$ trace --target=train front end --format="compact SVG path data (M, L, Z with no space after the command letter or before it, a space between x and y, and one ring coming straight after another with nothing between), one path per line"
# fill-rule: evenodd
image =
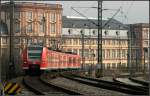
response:
M26 63L23 65L26 65L26 67L24 67L24 69L27 75L28 74L32 75L36 74L40 74L40 69L41 59L43 48L42 46L28 46L27 49L26 53L27 51L26 55L27 53L27 61L23 63Z

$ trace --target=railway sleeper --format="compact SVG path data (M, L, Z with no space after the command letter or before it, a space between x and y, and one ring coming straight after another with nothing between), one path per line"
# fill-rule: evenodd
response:
M30 90L36 94L37 95L46 95L44 93L39 90L35 88L30 84L27 82L27 78L23 78L23 83L28 89L29 87L29 91Z
M86 93L78 92L79 91L69 89L62 86L59 86L51 83L47 80L43 78L45 77L41 76L40 79L42 82L51 87L55 88L64 92L70 95L84 95Z
M149 83L147 82L146 82L132 78L129 78L131 81L141 84L147 87L149 87Z
M86 79L89 80L95 81L98 82L102 82L108 84L110 84L116 86L124 87L129 88L135 90L148 92L149 88L148 88L144 86L136 86L122 83L114 82L107 81L93 78L89 77L87 77L76 75L73 74L73 76ZM113 79L114 81L114 78Z
M110 84L102 83L103 82L99 83L101 82L95 83L89 82L82 80L76 79L76 78L72 76L68 76L62 75L64 77L78 82L89 85L100 88L108 89L109 90L121 92L129 94L138 95L145 95L149 94L143 91L139 91L126 88L124 88L116 86Z

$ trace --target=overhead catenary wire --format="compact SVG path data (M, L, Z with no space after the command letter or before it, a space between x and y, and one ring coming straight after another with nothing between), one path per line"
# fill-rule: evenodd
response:
M90 22L97 26L99 25L91 20L86 16L80 12L75 9L76 7L71 7L71 9L78 13L79 15L81 15L82 17L85 17L85 19L87 19ZM106 23L101 27L104 28L119 13L121 7L116 12ZM113 10L113 9L103 9L103 10ZM87 8L87 7L79 7L79 8ZM96 7L93 7L93 8L96 8ZM114 9L115 10L115 9Z

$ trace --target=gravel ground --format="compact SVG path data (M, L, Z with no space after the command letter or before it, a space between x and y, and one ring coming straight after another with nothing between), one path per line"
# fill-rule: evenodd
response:
M92 95L97 96L128 96L130 95L118 92L108 90L104 89L91 86L86 85L81 83L76 82L62 77L57 77L59 78L56 78L52 80L50 80L51 83L62 86L73 89L74 90L78 90L85 93L89 96L94 96Z

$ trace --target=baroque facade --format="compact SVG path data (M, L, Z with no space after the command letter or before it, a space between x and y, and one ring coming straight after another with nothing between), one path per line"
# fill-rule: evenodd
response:
M62 41L62 49L65 51L70 51L79 54L81 57L82 55L82 51L83 45L84 43L84 57L83 61L85 65L97 64L97 26L92 23L93 22L97 23L97 19L95 18L89 18L89 20L85 19L81 17L76 17L64 16L63 18L63 22ZM120 68L126 68L127 66L127 62L128 42L128 30L127 26L126 26L120 22L114 19L107 24L107 26L104 26L102 30L102 39L103 37L102 44L102 51L103 65L104 69L115 69L119 67ZM102 21L103 25L109 20L104 20Z
M38 44L55 49L59 47L60 37L61 39L62 23L62 5L58 4L46 4L42 3L22 2L15 2L13 5L14 11L13 16L9 13L12 11L12 6L10 9L10 4L9 2L7 3L2 3L1 6L1 14L0 18L2 23L6 23L5 24L8 29L7 33L5 30L5 34L0 34L1 36L0 41L1 39L1 52L5 52L0 55L3 55L3 58L1 58L3 64L7 65L7 67L4 67L7 69L3 76L8 76L5 74L9 74L7 72L9 69L9 60L12 58L14 59L16 72L20 72L21 70L21 63L22 65L21 57L21 53L23 49L27 46L31 44ZM10 31L10 21L11 15L13 19L13 25L12 23L13 28L14 29ZM12 31L11 35L12 37L12 39L10 39L10 32ZM12 55L12 57L10 59L10 52ZM10 41L12 45L10 47Z
M13 33L15 38L14 41L15 44L21 45L21 47L22 47L27 44L34 43L38 42L44 44L45 42L45 46L50 47L51 47L59 42L60 42L61 31L62 23L62 6L58 4L51 4L33 3L22 2L18 3L14 3L14 23L13 27L14 27ZM5 3L1 5L1 18L8 26L9 29L10 23L9 25L10 19L9 14L10 12L9 3Z

